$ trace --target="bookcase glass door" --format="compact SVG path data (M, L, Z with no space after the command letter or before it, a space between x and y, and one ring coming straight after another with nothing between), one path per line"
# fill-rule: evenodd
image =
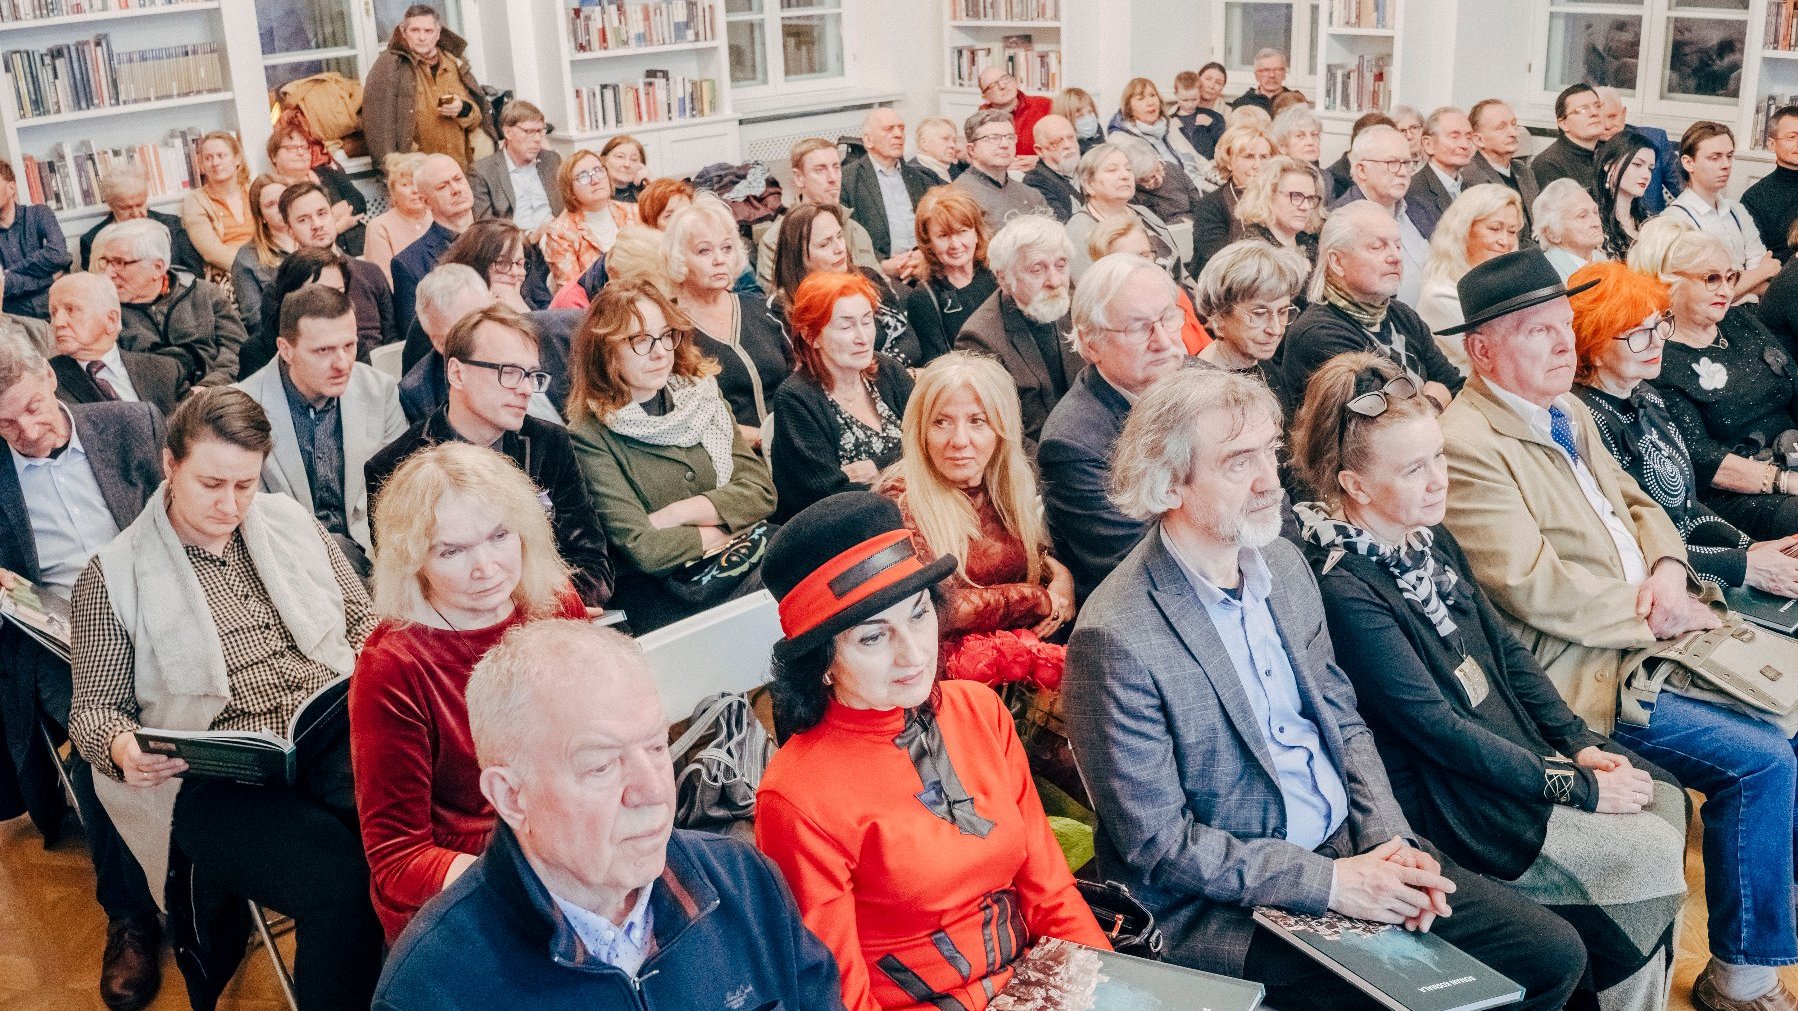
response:
M272 91L294 80L322 72L334 72L361 81L375 58L384 50L412 0L278 0L255 0L267 87ZM448 29L461 35L462 6L454 0L436 0L435 5Z

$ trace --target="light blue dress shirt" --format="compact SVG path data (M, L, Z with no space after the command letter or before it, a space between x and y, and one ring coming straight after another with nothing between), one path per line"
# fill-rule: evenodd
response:
M880 189L889 228L890 256L896 256L916 247L915 212L901 172L901 164L896 162L890 171L881 167L878 161L870 157Z
M552 899L566 918L587 951L595 957L636 977L651 951L653 918L649 902L654 883L639 890L638 899L622 925L614 925L607 918L550 893Z
M67 594L91 558L120 532L106 503L66 406L60 405L70 425L70 440L60 454L43 458L26 458L8 449L24 500L39 561L40 583Z
M1303 707L1291 661L1267 603L1272 578L1259 549L1245 548L1240 551L1240 598L1211 584L1189 566L1163 530L1163 543L1177 561L1215 627L1253 709L1256 721L1271 755L1286 812L1286 840L1312 851L1337 831L1350 810L1342 777L1326 750L1316 724L1301 711Z
M522 166L514 164L508 152L505 156L514 193L514 205L513 220L522 230L531 231L552 217L552 208L535 161Z

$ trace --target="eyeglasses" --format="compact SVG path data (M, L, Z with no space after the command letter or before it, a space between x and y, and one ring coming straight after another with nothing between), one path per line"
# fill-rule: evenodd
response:
M1298 307L1290 305L1276 311L1266 306L1259 306L1251 310L1246 310L1239 306L1234 310L1255 328L1265 330L1277 321L1279 330L1285 331L1293 323L1300 311Z
M1287 199L1295 209L1308 211L1317 207L1321 202L1321 196L1314 193L1308 194L1297 191L1287 191L1285 195Z
M293 151L297 152L310 150L310 145L308 141L302 140L287 142L278 146L277 150L282 151Z
M1624 342L1631 352L1639 353L1648 349L1654 341L1667 342L1674 329L1674 319L1670 316L1664 316L1656 322L1650 325L1634 329L1613 339Z
M523 276L526 272L526 263L523 257L507 261L494 261L490 268L490 273L499 273L511 276Z
M1154 331L1158 330L1165 334L1177 334L1183 325L1184 315L1177 305L1168 309L1158 317L1149 320L1132 323L1128 328L1109 328L1108 332L1122 335L1131 343L1142 345L1147 343Z
M126 269L143 262L145 258L123 258L108 256L100 256L95 261L102 270Z
M516 389L528 380L530 393L545 393L553 380L548 372L537 369L527 369L519 365L495 363L470 359L455 359L463 364L496 371L499 384L506 389Z
M1742 271L1733 269L1725 272L1712 272L1702 275L1694 273L1676 272L1677 276L1702 284L1708 292L1715 293L1721 291L1726 287L1733 289L1740 279Z
M627 339L630 349L639 356L649 356L659 343L671 352L679 348L685 336L681 331L671 328L654 335L645 333L634 334Z
M1015 84L1015 79L1012 75L1006 74L979 88L982 93L989 93L1006 85Z
M1018 135L1014 132L1006 133L990 133L973 138L973 143L980 143L986 141L1015 142Z
M603 168L592 168L582 170L573 174L574 181L583 185L591 185L605 181L609 178Z
M1394 378L1378 389L1351 398L1345 405L1345 410L1366 418L1376 418L1384 414L1390 407L1393 400L1411 399L1421 393L1422 386L1413 376L1406 374Z
M1387 171L1395 175L1404 174L1409 175L1412 171L1412 165L1409 159L1400 159L1385 160L1361 159L1360 164L1377 165L1385 167Z

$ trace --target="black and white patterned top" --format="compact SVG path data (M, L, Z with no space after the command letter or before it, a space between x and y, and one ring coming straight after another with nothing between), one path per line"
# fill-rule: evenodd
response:
M1662 506L1686 543L1690 562L1699 578L1724 586L1741 586L1745 576L1749 537L1699 500L1697 481L1689 451L1660 393L1644 382L1626 400L1589 386L1576 386L1574 392L1589 409L1608 451L1650 497Z
M902 448L901 420L881 397L871 381L864 380L870 398L879 416L881 424L879 429L872 428L845 408L833 397L830 402L841 429L839 441L839 462L844 465L861 460L871 460L877 468L883 469L900 459Z

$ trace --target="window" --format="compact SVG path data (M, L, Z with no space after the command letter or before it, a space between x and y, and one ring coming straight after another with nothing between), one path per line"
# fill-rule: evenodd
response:
M1225 45L1224 64L1231 69L1252 69L1256 52L1264 48L1272 48L1288 54L1289 69L1296 62L1302 67L1310 61L1295 61L1291 57L1293 34L1293 5L1289 2L1232 2L1225 5Z
M845 75L842 0L725 0L727 36L732 83L740 87L778 87L789 84L840 79Z
M1749 0L1548 0L1547 38L1541 88L1551 95L1577 82L1614 87L1626 95L1643 97L1650 104L1735 106L1740 98L1743 63L1747 42Z
M384 50L412 0L374 0L372 9L350 0L255 0L266 83L271 91L300 78L329 70L360 81L377 55ZM439 0L434 4L443 15L446 29L459 30L459 5L453 0ZM372 10L372 24L365 19Z

